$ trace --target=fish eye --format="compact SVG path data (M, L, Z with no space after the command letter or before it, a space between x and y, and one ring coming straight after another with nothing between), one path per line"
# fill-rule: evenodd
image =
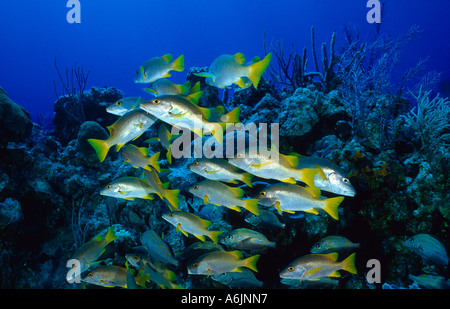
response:
M192 164L197 165L200 163L198 161L193 161L195 162Z
M93 275L93 273L91 272L86 276L88 277L92 277Z
M199 267L199 263L193 263L192 266L194 268L198 268Z
M198 190L199 188L199 186L198 185L194 185L194 190Z
M111 189L113 187L111 185L107 185L106 187L107 189Z
M349 182L349 179L347 178L343 178L342 181L346 184L350 183Z
M268 194L264 191L261 191L259 195L261 196L259 197L264 197Z
M289 268L288 266L288 271L291 272L293 272L295 269L295 267L291 266Z
M132 257L136 260L137 260L140 258L136 255Z
M243 153L238 153L237 156L237 158L243 158Z
M319 249L323 246L321 244L317 244L315 247Z
M158 103L159 105L161 101L159 100L161 99L154 99L153 101L152 99L152 104L158 105Z
M414 238L410 238L409 241L410 243L414 243Z
M227 235L227 239L231 239L232 237L232 235Z
M118 106L120 106L122 103L122 101L117 101L116 104Z
M170 217L174 217L174 213L170 213L169 216Z

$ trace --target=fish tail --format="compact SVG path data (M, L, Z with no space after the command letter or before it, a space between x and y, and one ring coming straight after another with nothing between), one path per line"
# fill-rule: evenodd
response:
M315 187L314 176L321 171L320 170L319 168L303 168L305 169L300 169L300 180L305 183L308 187Z
M226 123L231 123L235 124L240 122L239 115L240 117L240 106L239 106L228 113L222 116L221 117L221 121L225 122Z
M107 244L115 240L117 238L116 234L115 236L114 227L111 227L108 231L105 237L105 240Z
M355 257L356 253L352 253L352 254L343 261L342 260L343 266L343 268L342 269L349 272L353 274L357 274L357 270L355 264Z
M244 260L245 263L244 266L256 272L258 272L257 267L256 265L260 257L260 255L254 255Z
M188 95L187 94L187 99L192 103L196 104L197 105L200 98L201 98L203 91L198 91L193 93L192 93Z
M184 69L184 55L182 55L177 58L177 59L173 61L173 65L172 70L177 71L183 71Z
M247 173L243 173L241 181L251 188L253 187L252 184L252 180L254 176L255 175L245 172Z
M166 157L166 158L169 164L172 164L172 157L171 144L167 150Z
M159 161L160 152L158 152L149 158L150 164L150 165L154 167L159 174L161 171L159 163L158 159Z
M223 132L225 125L225 123L219 123L221 130L211 130L211 133L220 145L221 144L223 143Z
M255 88L256 89L263 74L269 65L271 60L272 53L269 53L264 59L249 66L250 70L248 77L249 79L252 83Z
M216 244L218 243L218 238L220 234L224 233L224 231L211 231L209 235L208 235L211 240Z
M338 220L339 220L338 213L338 207L344 199L344 197L342 196L337 196L339 197L330 198L326 199L325 202L324 211L326 211L333 219Z
M172 205L174 209L179 210L179 208L178 206L180 201L178 197L180 190L166 190L164 195L168 202Z
M244 199L244 204L243 208L244 208L250 212L254 214L259 216L259 212L258 205L259 200L257 199L246 199L245 201Z
M107 140L92 139L88 139L89 144L93 147L96 152L100 162L103 162L105 159L107 155L110 148L110 147L107 142Z

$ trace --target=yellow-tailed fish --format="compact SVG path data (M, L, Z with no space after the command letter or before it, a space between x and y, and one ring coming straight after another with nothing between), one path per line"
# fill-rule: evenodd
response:
M162 78L157 80L152 84L152 88L145 88L144 90L152 94L156 97L164 95L178 95L182 97L197 105L199 100L202 95L202 91L200 91L200 82L197 82L195 86L190 89L190 82L186 82L185 84L176 84L169 80L164 78Z
M179 195L180 190L175 190L167 189L160 179L155 169L152 168L144 170L144 174L147 181L150 186L154 189L156 193L161 199L166 199L169 204L169 208L172 210L179 210L178 206L179 202L178 193Z
M161 237L157 235L157 233L152 230L148 230L142 234L140 238L141 243L143 247L147 250L148 254L154 259L163 263L166 263L174 265L178 267L179 263L177 259L175 259L167 243L163 241Z
M139 102L141 101L141 97L127 97L121 99L110 105L105 109L108 113L120 116L124 115L127 112L134 109L139 106Z
M155 117L140 109L134 109L121 116L114 124L108 127L111 136L106 140L90 139L87 140L95 150L100 161L103 162L107 155L110 148L116 144L116 151L119 151L121 147L130 141L136 139L146 131L156 121Z
M296 167L298 163L298 157L294 156L284 155L278 152L278 151L273 145L271 151L262 151L254 146L241 151L238 151L235 157L228 159L229 163L241 169L261 178L278 180L280 181L294 184L298 181L303 182L309 186L314 186L314 177L319 171L319 167L311 168L307 168L299 169Z
M153 167L160 173L160 166L158 161L160 153L159 152L149 157L150 152L148 148L143 147L139 147L129 144L122 148L121 155L125 162L128 162L136 168L141 168L149 170Z
M339 270L344 270L357 275L357 271L355 265L355 253L353 253L343 261L338 262L338 253L330 253L328 254L309 254L296 259L280 272L280 278L289 279L312 280L324 277L341 277Z
M302 156L295 153L290 154L298 157L298 161L296 167L299 169L321 167L318 173L314 175L314 185L321 190L334 193L340 195L348 196L352 197L356 195L356 191L352 185L347 177L345 172L338 166L332 162L330 160L318 157L310 157Z
M242 79L243 79L245 83L243 88L236 87L235 90L236 91L240 91L248 88L252 86L253 85L249 78L245 76L243 76ZM255 56L251 61L246 62L245 66L249 66L262 60L260 58L259 56Z
M444 245L431 235L425 234L418 234L409 238L405 241L405 245L413 251L422 257L425 263L435 263L444 266L448 265L449 260Z
M342 236L334 235L330 235L332 236L327 236L323 238L314 244L311 248L310 252L317 254L325 254L333 252L340 252L349 250L359 248L359 243L353 243L348 239Z
M231 187L219 181L213 180L205 180L189 188L189 192L202 199L205 204L209 203L220 206L224 206L231 209L239 212L241 211L239 207L243 208L254 214L259 214L258 205L258 199L243 199L244 192L241 188Z
M252 187L252 179L254 175L249 173L240 171L238 168L230 164L226 159L220 158L212 158L210 159L204 158L198 159L188 166L190 170L208 179L221 181L236 184L240 181L244 183L250 187Z
M216 251L225 251L223 247L220 245L216 243L209 241L204 240L206 241L198 241L193 243L184 249L183 250L183 251L178 253L177 258L181 260L185 260L189 259L190 260L195 258L206 253Z
M257 272L257 263L261 255L255 255L245 259L243 259L243 255L241 251L235 250L237 251L218 251L207 253L195 259L192 263L187 266L188 274L199 275L213 275L222 274L228 272L237 272L241 271L240 267L245 267Z
M148 60L136 71L136 75L134 79L134 83L151 83L161 78L171 77L170 71L180 71L180 72L184 70L184 56L182 55L180 56L172 62L173 57L171 54L167 54L161 57L154 57Z
M338 207L345 198L341 196L330 198L320 198L320 190L314 187L304 187L287 183L275 183L260 191L257 197L262 205L276 208L281 215L284 212L293 213L299 211L309 212L318 215L318 209L321 209L328 213L333 219L338 220Z
M141 109L151 114L161 120L178 128L184 128L189 130L200 136L207 132L211 133L220 144L223 140L223 132L226 127L226 123L212 122L208 120L211 119L211 112L209 109L201 107L179 96L173 95L165 95L156 98L148 102L142 102L140 105ZM229 119L232 120L237 120L236 123L240 120L237 119Z
M229 248L241 250L260 251L265 250L269 248L275 248L276 243L268 240L262 233L250 229L244 228L239 228L228 232L221 237L221 242Z
M78 248L72 257L80 262L80 274L92 266L98 264L97 259L102 255L105 250L106 246L117 238L114 232L114 228L112 226L108 231L104 237L102 233L96 236Z
M154 198L152 194L158 193L149 185L145 179L137 178L138 177L124 176L126 177L121 177L113 181L104 188L100 193L101 195L118 198L129 200L133 200L136 198L148 199L152 200Z
M163 214L162 218L171 224L176 227L177 232L181 231L186 237L189 234L191 234L202 241L205 241L205 236L208 236L213 242L217 244L218 236L224 231L212 231L207 229L211 226L211 222L207 220L202 219L195 215L188 212L182 211L176 211L164 214Z
M128 273L127 268L113 265L101 265L91 270L85 277L81 279L84 282L104 287L117 287L128 288L128 284L127 273ZM134 283L142 284L145 283L145 278L149 276L143 276L139 275L134 278ZM144 281L140 280L144 277Z
M247 66L245 63L245 56L241 53L237 53L233 55L221 55L214 60L209 67L208 72L194 73L192 74L203 77L206 77L206 84L220 88L228 88L235 84L242 88L246 88L248 79L256 89L258 85L261 77L267 68L269 66L272 54L270 53L262 60Z

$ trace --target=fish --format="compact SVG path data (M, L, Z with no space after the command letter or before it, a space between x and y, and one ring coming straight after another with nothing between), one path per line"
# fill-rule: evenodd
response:
M296 184L298 180L310 187L314 187L314 175L319 172L319 167L299 169L296 167L298 164L298 157L294 156L289 156L279 153L276 147L272 146L270 151L261 151L255 147L250 147L244 150L238 151L235 157L231 158L228 158L229 163L249 173L264 179L272 179L294 184Z
M129 253L125 255L126 260L134 267L139 270L144 268L144 266L148 264L148 265L154 269L155 269L155 267L153 263L148 256L142 254L134 253Z
M42 193L49 196L55 196L56 194L51 186L48 181L43 178L37 177L35 177L28 180L28 184L33 188L35 192L40 193Z
M223 247L220 245L216 243L209 241L204 240L206 241L198 241L193 243L187 247L181 252L176 257L182 260L193 259L194 259L199 256L209 252L218 251L225 251Z
M218 240L218 236L224 232L222 231L212 231L207 229L212 225L210 221L202 219L199 217L191 213L183 211L174 211L167 213L163 214L162 218L171 224L176 227L176 232L182 232L186 237L190 234L194 235L197 238L202 241L205 241L205 236L208 236L213 242L217 244Z
M153 194L157 194L157 192L150 186L146 180L137 177L125 176L117 179L108 184L105 188L100 191L100 195L118 198L128 200L133 200L136 198L147 199L154 200Z
M118 152L126 143L139 137L155 123L157 119L153 116L140 109L133 109L122 116L112 125L107 127L110 133L110 137L106 140L92 139L87 140L91 146L95 149L100 162L104 162L109 150L112 146L116 145L116 151Z
M444 266L448 265L449 260L444 245L431 235L425 234L418 234L409 238L405 241L405 245L413 251L422 257L425 263L433 263Z
M322 209L335 220L339 220L338 207L345 198L341 196L330 198L320 198L321 194L320 190L316 188L304 187L288 183L275 183L260 191L257 197L262 205L276 208L281 215L283 211L290 213L301 211L319 215L318 209Z
M100 262L96 262L100 256L104 253L106 246L115 240L117 237L114 232L114 228L112 226L107 232L105 236L101 233L79 247L75 252L71 258L80 261L80 273L82 273L91 267L96 265ZM74 265L71 266L74 267Z
M182 128L190 130L199 136L203 136L206 133L211 133L220 144L223 142L223 132L226 128L226 124L219 122L211 122L211 112L208 108L204 108L192 103L181 96L173 95L163 95L147 102L140 102L140 108L161 120L178 128ZM240 109L235 109L226 115L232 123L239 123L239 113Z
M259 215L254 214L249 212L245 218L245 221L256 227L263 229L284 228L285 224L280 222L277 216L271 211L259 208Z
M148 279L158 285L162 289L183 289L182 287L172 282L177 278L174 272L167 268L164 264L160 263L156 263L156 268L152 269L149 265L145 265L142 274L144 275L148 275Z
M157 80L161 78L166 78L171 76L170 71L178 71L180 72L184 70L184 55L180 56L172 62L173 58L172 54L166 54L161 57L154 57L148 60L136 71L136 75L134 79L134 83L152 83Z
M330 161L330 160L318 157L310 157L302 156L296 153L292 153L289 155L293 155L298 157L298 161L296 167L300 169L309 168L320 167L319 172L314 175L314 183L313 185L321 190L333 193L340 195L352 197L356 195L356 191L352 185L347 177L345 172L337 165Z
M280 278L285 279L313 280L324 277L341 277L339 270L343 270L354 274L358 274L355 265L355 257L356 253L353 253L344 260L338 263L338 253L335 252L327 254L309 254L296 259L283 269L279 274Z
M200 89L200 82L198 82L190 89L191 84L189 81L184 84L178 85L169 80L165 78L161 78L152 83L152 88L145 88L144 90L152 94L157 97L164 95L177 95L182 97L195 104L198 104L198 102L203 93Z
M312 280L311 280L289 279L283 278L279 281L283 284L293 286L297 288L307 289L338 288L339 282L339 280L331 277L323 277Z
M240 181L246 184L247 186L252 187L252 181L253 175L249 173L240 171L238 168L230 164L226 159L220 158L201 158L203 159L198 159L189 165L189 169L193 172L206 178L212 180L216 180L236 184Z
M333 252L337 252L349 250L359 248L359 243L354 243L342 236L326 236L317 242L313 245L310 251L311 253L320 254L325 254Z
M260 251L265 250L269 248L275 248L276 243L268 240L264 235L256 231L250 229L244 228L238 228L224 234L222 238L221 237L221 242L229 248L243 250Z
M220 88L229 88L234 84L242 88L247 88L247 81L251 82L253 86L257 89L260 80L270 63L272 55L271 53L267 54L264 59L255 63L249 65L245 65L245 56L241 53L237 53L233 55L224 54L214 59L208 69L208 72L203 72L193 73L195 76L206 77L206 84Z
M155 169L148 169L144 170L144 174L147 181L150 186L154 189L156 193L161 199L166 200L169 204L169 208L172 210L179 210L178 206L180 201L178 197L180 190L176 189L176 190L167 189L160 179Z
M187 266L188 274L197 275L215 275L230 272L239 272L241 267L245 267L253 271L258 272L257 265L260 255L256 255L243 259L243 254L237 250L235 251L216 251L204 254L199 257Z
M172 164L172 155L171 148L172 146L171 141L174 136L175 135L172 135L167 126L165 123L161 123L158 128L158 130L157 137L151 138L145 141L145 142L150 143L156 140L160 142L164 149L166 149L166 158L169 164Z
M148 156L150 152L148 148L142 147L138 147L132 144L129 144L122 148L121 154L124 161L132 164L136 168L141 168L149 170L153 167L160 173L160 166L158 160L161 153L158 152L151 156Z
M105 287L116 287L129 288L128 285L129 281L127 268L114 265L101 265L91 270L85 277L81 279L84 282L95 285ZM139 275L133 278L134 283L132 288L138 285L144 285L146 280L147 276Z
M227 272L211 276L212 279L225 285L232 289L237 288L260 288L263 286L263 282L257 279L253 272L250 270L242 267L241 272Z
M122 116L129 111L134 109L139 106L139 102L143 99L140 97L125 97L108 106L106 109L107 112L118 116Z
M221 220L223 216L223 207L215 205L209 204L208 205L204 205L199 208L199 210L194 212L196 215L204 219L214 222Z
M204 204L208 204L209 203L220 206L224 206L230 209L240 212L241 210L239 207L243 208L254 214L259 214L258 205L258 199L243 199L244 192L241 188L228 186L221 182L214 180L204 180L189 188L189 192L203 200Z
M413 281L419 285L420 286L426 289L450 289L450 280L445 279L445 278L446 277L427 274L423 274L416 276L409 274L409 279Z
M147 230L141 235L140 240L141 243L145 248L150 256L154 259L163 263L171 264L177 267L179 266L179 262L173 255L167 243L163 241L161 237L153 230Z

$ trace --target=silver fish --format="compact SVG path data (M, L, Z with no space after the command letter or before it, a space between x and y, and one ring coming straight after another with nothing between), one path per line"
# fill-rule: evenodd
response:
M448 265L449 260L444 246L443 244L433 237L427 234L418 234L409 238L405 241L405 245L413 251L421 256L426 263L435 263L443 266Z
M258 215L251 213L247 214L245 221L259 228L263 229L284 228L285 224L280 222L276 214L275 215L272 211L266 210L259 208L259 215Z
M257 279L253 272L250 270L242 267L241 272L228 272L220 274L214 275L213 274L212 279L225 285L232 289L237 288L260 288L263 286L263 282Z
M140 240L142 244L147 250L148 254L156 260L164 263L168 263L174 265L178 267L179 263L174 257L171 252L167 243L162 240L153 230L148 230L142 234Z
M239 228L226 233L222 238L221 242L229 248L237 249L242 250L253 250L260 251L269 248L274 248L276 245L276 243L270 241L262 234L256 231L250 229L244 228Z
M311 253L320 254L325 254L333 252L337 252L344 251L352 249L359 248L359 244L352 242L346 238L341 236L326 236L317 242L313 245L310 251Z

